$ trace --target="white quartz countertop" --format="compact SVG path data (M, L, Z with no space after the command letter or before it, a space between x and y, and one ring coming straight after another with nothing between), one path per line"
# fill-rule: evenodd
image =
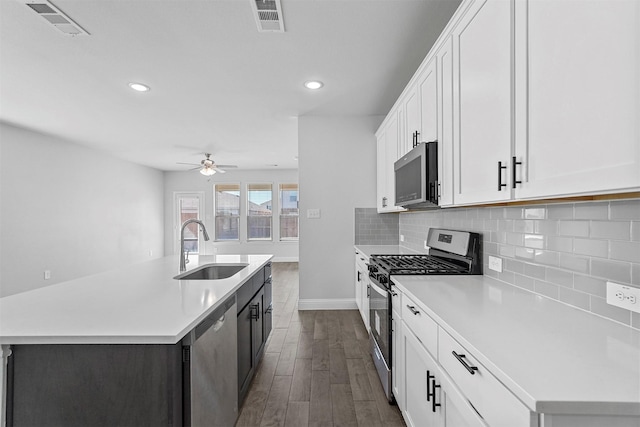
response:
M536 412L551 413L640 415L640 332L628 327L484 276L391 276L398 287L417 303L421 303L428 314L471 353L527 406Z
M372 255L384 255L407 254L415 254L416 252L410 250L402 247L398 245L354 245L355 249L368 257Z
M176 280L172 278L178 274L178 256L175 255L61 283L27 292L0 298L0 344L175 344L232 294L256 272L271 260L272 255L227 255L191 256L187 271L209 263L244 263L249 265L229 278L218 280Z

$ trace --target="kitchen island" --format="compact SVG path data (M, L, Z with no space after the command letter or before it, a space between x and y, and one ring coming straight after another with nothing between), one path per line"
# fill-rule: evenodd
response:
M183 411L188 405L183 392L185 355L182 342L217 309L238 296L238 302L263 294L267 279L270 287L270 255L216 255L212 256L192 256L186 271L195 270L207 264L247 264L245 268L228 278L216 280L177 280L173 278L179 273L177 257L172 256L66 282L0 299L0 341L3 351L3 363L8 361L7 382L7 425L39 424L44 425L183 425L185 418ZM28 419L22 416L27 412L37 414ZM231 347L241 348L241 344L234 342ZM267 309L263 302L259 308ZM269 331L263 337L263 345Z

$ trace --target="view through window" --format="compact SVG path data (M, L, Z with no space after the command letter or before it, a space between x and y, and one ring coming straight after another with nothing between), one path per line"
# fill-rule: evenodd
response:
M247 228L248 240L272 240L272 216L273 194L271 184L247 184Z
M240 197L240 184L215 184L215 239L219 241L228 241L239 240Z
M298 198L299 194L298 189L298 184L280 184L279 188L280 198L280 240L298 240L299 219Z

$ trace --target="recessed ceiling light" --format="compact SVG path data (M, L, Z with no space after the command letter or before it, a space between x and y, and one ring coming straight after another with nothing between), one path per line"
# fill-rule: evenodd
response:
M312 90L316 90L321 88L324 86L323 82L319 81L308 81L304 83L304 85L305 87Z
M146 92L150 90L150 87L140 83L129 83L129 87L134 90L140 92Z

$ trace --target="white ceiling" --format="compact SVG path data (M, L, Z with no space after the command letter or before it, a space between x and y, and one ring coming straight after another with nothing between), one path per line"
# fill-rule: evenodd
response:
M199 162L202 152L211 152L217 164L236 164L243 169L297 168L297 117L305 115L385 115L461 1L457 0L281 0L286 33L258 33L249 0L58 0L52 2L91 34L87 37L71 37L61 33L19 0L0 0L0 120L64 138L107 152L124 159L163 170L185 170L175 162ZM145 83L153 89L146 94L133 92L127 85L133 81ZM315 93L302 86L309 79L323 80L325 87Z

